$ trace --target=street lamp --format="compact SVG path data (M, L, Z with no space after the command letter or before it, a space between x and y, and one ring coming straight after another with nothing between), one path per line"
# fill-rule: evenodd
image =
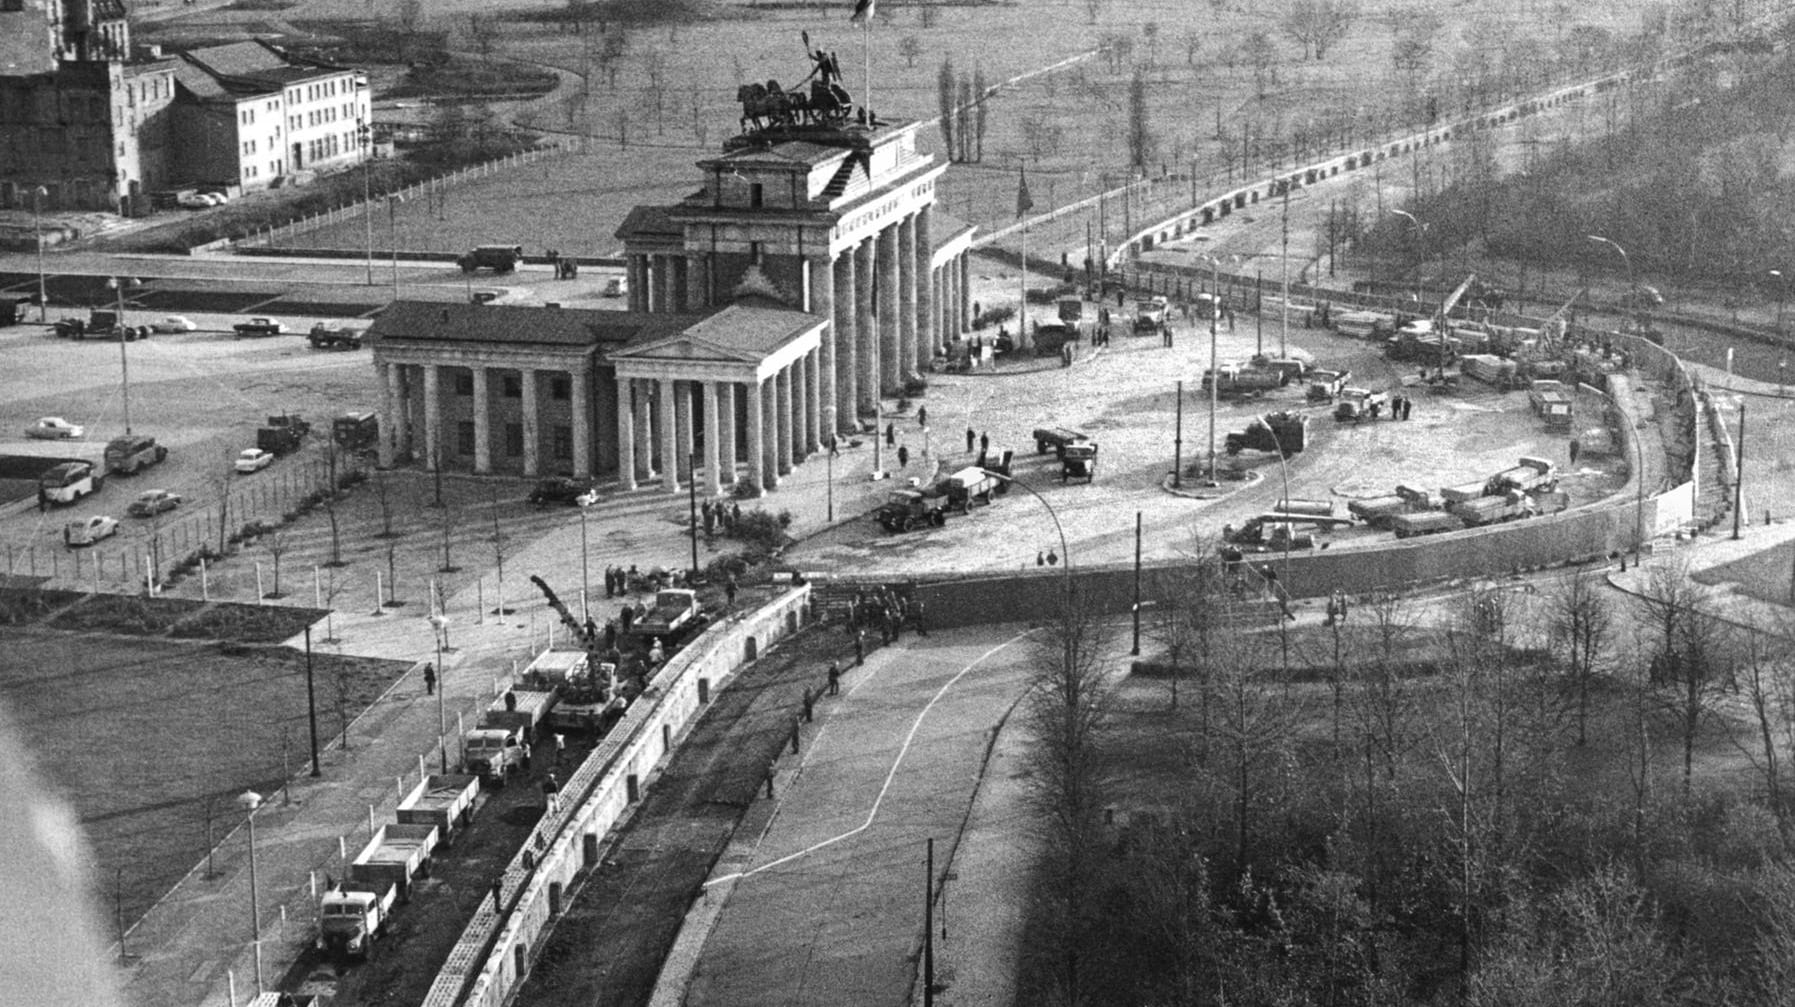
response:
M1210 333L1211 337L1210 370L1209 449L1209 482L1213 485L1217 484L1217 414L1219 401L1218 344L1218 317L1221 311L1221 302L1219 282L1219 257L1211 254L1201 256L1209 261L1211 268L1211 293L1214 299L1211 303Z
M987 475L993 476L1003 481L1012 487L1023 489L1035 497L1047 511L1054 524L1059 539L1065 590L1069 600L1072 593L1072 586L1069 549L1061 524L1053 507L1040 493L1031 486L1006 474L985 470Z
M1645 333L1644 326L1640 323L1636 300L1638 292L1634 272L1629 255L1623 247L1611 239L1594 234L1586 236L1590 241L1611 246L1621 255L1627 272L1628 281L1627 306L1634 314L1635 334L1643 337Z
M389 211L389 239L391 259L392 297L395 302L399 296L399 279L396 234L396 204L406 202L405 196L398 193L391 193L386 198Z
M446 718L444 694L446 690L446 673L442 657L448 622L447 614L437 613L429 616L427 620L432 626L435 645L437 683L435 688L438 710L438 731L441 771L445 774L449 773L446 750Z
M46 187L40 185L32 188L34 232L36 240L36 249L38 280L38 301L40 309L40 323L47 323L47 306L46 279L43 250L43 239L41 229L41 217L42 201L49 195Z
M372 252L372 217L370 176L372 147L372 133L371 126L366 120L358 119L356 130L357 140L363 151L364 215L366 247L366 281L369 286L374 285L374 278Z
M588 599L590 592L588 535L587 528L587 513L589 508L597 503L599 498L595 490L589 490L575 499L580 511L582 584L582 620L590 620Z
M248 820L252 939L254 954L256 988L259 995L263 990L263 982L259 922L259 900L256 852L255 812L263 802L262 795L252 790L247 790L236 798L237 804L247 812Z
M1787 285L1785 275L1781 270L1773 269L1768 271L1769 276L1776 278L1777 282L1777 303L1776 332L1779 338L1783 335L1784 311Z
M1417 268L1414 285L1414 299L1418 307L1421 301L1420 294L1420 274L1425 265L1427 257L1427 247L1426 236L1429 225L1421 223L1416 216L1410 212L1401 209L1391 208L1390 212L1408 219L1415 228L1420 249L1420 262Z
M132 434L129 406L128 361L126 350L127 339L125 312L125 292L127 288L136 288L141 286L141 281L135 278L113 277L108 279L107 286L115 291L116 299L116 320L115 324L120 346L122 413L126 435Z

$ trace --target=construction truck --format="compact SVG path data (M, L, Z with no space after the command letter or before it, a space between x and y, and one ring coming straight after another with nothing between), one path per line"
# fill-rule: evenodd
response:
M594 667L585 651L550 649L538 655L524 671L521 682L532 690L551 691L557 696L557 702L545 717L544 724L551 730L601 733L609 727L612 717L620 714L627 706L627 700L614 686L617 670L614 662L602 662Z
M1205 370L1200 387L1207 393L1213 385L1216 395L1229 398L1244 397L1256 397L1285 386L1290 381L1286 371L1235 364L1227 364L1212 370Z
M905 532L925 525L939 527L945 524L949 499L944 487L932 486L927 488L893 490L873 516L889 532Z
M1036 428L1033 432L1033 438L1036 444L1037 453L1044 454L1051 448L1062 457L1066 446L1070 444L1087 442L1090 438L1084 433L1066 428L1052 427L1050 428Z
M1343 422L1350 420L1356 422L1366 419L1376 419L1388 413L1391 398L1386 392L1369 390L1362 388L1343 388L1340 393L1334 412L1334 419Z
M514 728L476 728L465 735L463 741L463 771L502 788L510 775L522 772L522 739L520 731Z
M944 489L950 505L957 507L964 513L969 513L974 502L989 506L1003 482L1000 478L985 470L973 465L957 471L942 481L941 485Z
M534 740L558 702L558 695L552 689L542 690L513 688L491 702L482 715L479 726L484 729L515 730L522 741L528 742Z
M657 591L653 606L630 627L633 634L645 638L661 638L668 649L704 624L704 611L695 590L675 588L665 588Z
M1542 514L1556 513L1568 506L1568 495L1551 492L1533 495L1517 491L1510 491L1498 496L1484 496L1454 504L1450 508L1450 513L1462 520L1465 525L1475 527Z
M1464 374L1501 390L1507 390L1513 387L1518 380L1518 366L1515 361L1494 355L1473 353L1460 357L1460 370Z
M1461 530L1466 526L1459 518L1449 513L1441 511L1428 511L1395 515L1389 521L1389 525L1397 538L1406 538Z
M433 825L402 824L394 822L380 827L348 867L349 880L369 885L390 884L396 888L400 902L409 901L413 882L418 879L428 877L439 830Z
M1559 476L1555 464L1547 459L1531 456L1524 456L1519 459L1520 465L1492 476L1486 485L1486 495L1496 495L1512 491L1527 493L1547 492L1556 488Z
M398 893L398 887L390 882L366 882L344 881L326 892L320 900L319 915L320 934L316 944L320 950L340 959L366 960L371 957L375 941L385 934Z
M1061 457L1061 466L1062 484L1073 478L1082 478L1088 483L1093 482L1097 466L1098 444L1093 442L1068 445Z
M1392 495L1353 500L1348 503L1348 512L1370 526L1381 528L1388 528L1393 517L1410 512L1409 505L1402 496Z
M1351 372L1347 370L1331 370L1319 369L1311 372L1309 376L1309 385L1306 395L1307 402L1315 403L1332 403L1346 386L1351 377Z
M1366 311L1341 311L1332 315L1333 327L1339 334L1373 341L1386 338L1396 330L1395 319L1390 315Z
M1244 430L1227 433L1225 440L1225 452L1233 457L1245 449L1279 454L1285 459L1303 451L1306 446L1308 417L1304 414L1286 411L1256 416Z
M1159 331L1166 321L1168 302L1164 296L1152 296L1136 300L1134 306L1133 331L1139 333Z
M1278 372L1284 379L1283 384L1294 382L1301 383L1314 368L1314 361L1301 350L1292 347L1290 357L1273 357L1266 355L1255 355L1250 360L1250 366L1256 369Z
M303 444L305 436L310 432L311 425L296 414L268 415L266 425L258 429L256 447L277 456L283 456L299 449Z
M398 824L436 827L439 843L448 846L456 834L472 823L481 783L477 776L464 774L426 775L399 804L394 812Z
M1556 380L1542 379L1533 381L1529 387L1529 401L1531 410L1544 421L1548 430L1567 431L1572 427L1574 420L1573 401L1562 383Z

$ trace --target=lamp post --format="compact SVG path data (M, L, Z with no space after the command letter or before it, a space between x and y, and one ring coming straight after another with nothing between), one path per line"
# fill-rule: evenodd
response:
M391 274L392 296L393 300L397 300L399 296L399 278L396 233L396 204L402 203L406 201L405 197L398 193L392 193L386 197L389 213L389 238L391 261Z
M259 900L256 849L255 812L263 802L262 795L249 789L236 798L238 804L247 812L248 822L252 939L254 956L256 989L259 995L263 990L262 961L261 955L259 921Z
M47 190L43 185L32 188L34 232L36 240L36 250L38 281L38 302L40 309L40 323L47 323L47 306L46 279L43 250L43 240L41 230L41 217L42 201L49 195Z
M1781 270L1773 269L1768 271L1768 275L1777 279L1777 300L1776 331L1779 338L1783 335L1784 317L1784 310L1786 295L1786 276Z
M1211 292L1214 299L1211 303L1210 333L1211 337L1210 370L1209 449L1209 482L1213 485L1217 484L1217 414L1219 402L1218 344L1218 320L1221 310L1221 300L1219 282L1219 257L1215 255L1204 255L1211 265Z
M840 434L836 427L837 414L835 405L831 404L825 407L825 427L829 432L828 449L826 457L827 479L827 498L826 523L832 524L834 519L833 492L834 479L833 472L833 460L838 450Z
M1414 299L1418 307L1421 301L1420 294L1420 273L1425 264L1427 257L1427 247L1426 236L1429 225L1423 224L1413 213L1397 208L1391 208L1391 213L1408 219L1415 228L1420 249L1420 261L1417 268L1414 285Z
M357 119L356 134L363 153L364 214L366 249L366 284L370 286L375 284L372 254L372 216L370 175L372 143L371 126L366 120Z
M1038 491L1026 483L1004 474L986 470L986 474L1002 480L1012 487L1025 490L1037 499L1047 511L1054 524L1059 540L1066 596L1070 598L1072 591L1069 548L1061 524L1053 507Z
M127 288L135 288L141 286L141 281L135 278L111 277L107 285L115 291L116 328L118 332L120 350L122 415L126 434L132 434L129 404L128 360L126 350L127 345L125 310L125 292Z
M448 619L444 613L435 613L427 618L432 627L435 647L437 680L436 693L438 712L438 722L439 756L442 774L449 773L446 750L446 716L444 694L446 690L446 673L442 659Z
M1586 236L1590 241L1611 246L1621 255L1626 269L1628 278L1627 307L1634 317L1635 333L1644 336L1644 327L1640 323L1637 310L1637 286L1630 256L1623 247L1611 239L1594 234Z
M598 502L598 496L595 490L589 490L575 499L580 511L582 586L582 619L590 620L588 600L590 593L588 534L587 529L587 513L589 508Z

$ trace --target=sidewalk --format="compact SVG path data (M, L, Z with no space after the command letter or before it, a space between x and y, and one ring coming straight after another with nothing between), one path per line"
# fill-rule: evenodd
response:
M1742 527L1740 540L1732 540L1730 520L1688 543L1648 557L1622 571L1609 569L1608 581L1619 590L1638 597L1649 590L1654 570L1684 564L1692 577L1771 550L1783 550L1795 542L1795 522L1779 518L1768 525L1760 524ZM1787 630L1795 613L1789 605L1771 602L1742 591L1737 581L1724 581L1708 584L1712 610L1728 622L1776 633ZM1795 569L1795 563L1786 557L1774 563L1784 570Z

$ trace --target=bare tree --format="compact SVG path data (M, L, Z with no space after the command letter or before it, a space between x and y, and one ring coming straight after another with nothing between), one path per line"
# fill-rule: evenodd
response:
M1132 167L1144 171L1151 156L1154 142L1150 127L1146 82L1144 72L1137 68L1130 82L1129 91L1128 145Z
M457 515L454 507L446 503L438 511L438 525L442 558L442 562L438 569L443 573L457 573L461 568L453 563L452 556L453 535L457 522Z
M913 68L917 58L923 54L924 48L920 40L914 35L905 35L898 43L898 54L905 59L907 67Z
M956 118L955 131L960 143L959 161L963 162L973 161L971 136L972 132L973 92L970 78L962 73L958 87L959 99L956 109Z
M280 589L281 558L288 549L290 544L287 531L283 528L274 528L263 533L260 537L262 546L272 558L273 590L263 597L275 599L284 597Z
M986 80L981 67L975 66L972 84L972 90L975 97L975 106L973 112L973 129L976 145L973 160L983 162L983 145L986 134L990 104Z
M491 488L489 500L492 530L489 540L493 553L496 568L497 602L495 613L501 617L509 614L504 598L504 561L508 550L509 536L504 530L500 520L498 489L496 484Z
M1186 58L1187 66L1194 66L1196 57L1202 49L1203 36L1200 32L1190 31L1184 33L1181 37L1181 42Z
M372 491L381 517L382 527L378 537L388 539L396 537L394 522L397 502L391 483L391 473L384 471L375 472L372 482Z
M1304 58L1324 59L1329 49L1347 35L1352 25L1359 17L1359 8L1353 0L1294 0L1287 11L1283 26L1285 33L1302 46Z
M1586 746L1591 695L1612 633L1613 615L1607 599L1602 592L1603 581L1594 571L1586 569L1561 582L1549 601L1548 626L1550 638L1562 648L1562 662L1575 702L1576 746Z
M218 541L216 553L220 558L227 554L229 544L230 498L236 474L233 460L228 456L218 467L213 470L208 482L217 499L217 513Z
M956 112L956 78L950 59L944 59L937 73L937 94L940 128L949 161L957 159L958 149L955 144Z
M1677 718L1682 741L1685 794L1690 789L1693 773L1693 755L1703 722L1710 716L1713 703L1730 683L1723 647L1724 625L1712 617L1708 589L1694 580L1684 561L1652 566L1636 603L1640 631L1647 644L1651 683L1667 688L1663 703Z
M1276 50L1268 34L1262 30L1255 30L1248 35L1242 46L1243 57L1253 74L1255 98L1262 101L1268 96L1270 84L1275 81Z
M339 468L342 461L342 453L334 441L328 441L324 448L327 482L323 488L321 501L325 509L331 535L330 554L324 565L333 568L347 565L342 558L340 517L337 506L342 492Z
M1790 749L1795 726L1795 657L1787 637L1752 629L1741 633L1741 655L1738 663L1740 683L1756 729L1755 743L1748 744L1735 737L1735 743L1754 764L1764 779L1767 801L1779 824L1786 824L1788 811L1782 789L1785 750Z

